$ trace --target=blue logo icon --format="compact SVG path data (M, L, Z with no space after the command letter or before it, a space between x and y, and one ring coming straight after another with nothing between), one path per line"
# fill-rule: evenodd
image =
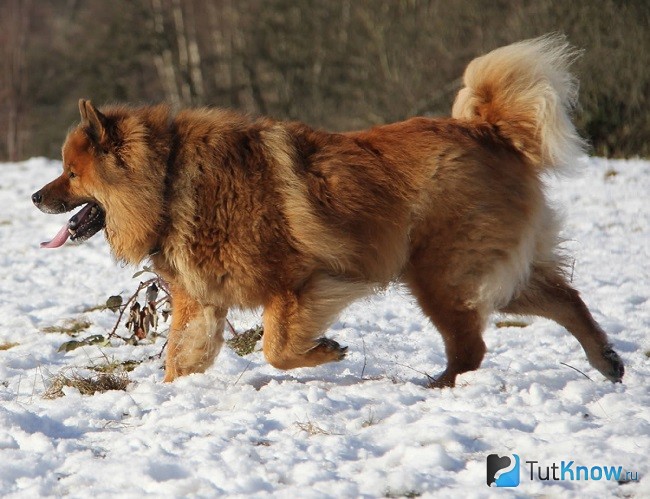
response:
M520 457L516 454L501 456L494 454L490 454L487 458L487 485L499 487L517 487L520 482Z

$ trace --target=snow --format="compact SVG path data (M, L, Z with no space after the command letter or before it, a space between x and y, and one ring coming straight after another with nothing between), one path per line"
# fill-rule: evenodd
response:
M522 459L521 484L509 492L519 497L537 495L571 497L650 497L650 388L650 339L650 162L640 160L616 161L586 157L577 178L549 179L551 198L566 212L566 248L575 258L573 281L627 363L624 383L612 385L590 366L576 340L555 323L539 319L527 319L528 326L497 328L493 318L484 336L489 350L480 370L460 376L457 388L434 391L426 388L426 373L433 375L445 368L442 341L404 289L396 288L348 307L328 334L351 348L344 362L283 373L266 364L260 351L241 358L225 346L212 369L168 384L162 383L162 360L146 360L161 351L163 339L147 345L86 346L63 354L56 351L69 335L43 332L43 328L85 318L92 324L80 337L108 333L116 318L110 311L85 311L115 294L129 295L135 290L134 269L115 264L101 235L79 245L69 243L57 250L40 249L38 244L52 236L70 215L44 215L31 205L30 194L61 171L59 162L38 158L21 163L0 164L0 318L0 345L18 344L0 352L0 497L70 496L75 497L250 497L497 497L507 492L486 486L486 456L517 453ZM48 400L42 396L57 373L128 359L145 360L130 373L129 389L88 396L66 387L64 397ZM584 466L616 466L637 473L640 480L620 485L615 481L530 480L528 459L543 467L569 460ZM233 312L229 319L239 331L260 323L260 312Z

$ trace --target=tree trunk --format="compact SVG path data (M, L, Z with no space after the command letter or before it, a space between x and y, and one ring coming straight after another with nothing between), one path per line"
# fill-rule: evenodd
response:
M26 89L27 85L26 60L26 52L32 5L31 0L10 0L5 28L8 35L8 42L6 48L5 70L6 86L5 92L6 96L6 133L7 153L9 161L16 161L22 158L23 152L23 142L25 134L23 128L26 109Z
M161 0L152 0L152 4L154 27L154 31L160 42L160 53L154 53L154 64L159 77L167 94L167 98L172 108L178 110L181 106L181 96L177 81L176 69L173 60L172 53L165 42L164 15L164 10Z

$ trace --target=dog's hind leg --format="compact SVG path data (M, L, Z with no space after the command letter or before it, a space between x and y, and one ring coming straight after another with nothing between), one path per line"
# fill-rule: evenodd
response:
M315 274L298 290L275 294L265 305L263 320L264 324L263 345L264 354L269 363L280 369L287 369L316 366L328 362L343 360L348 347L341 347L337 342L321 336L343 308L353 300L368 293L369 285L340 279L324 274Z
M486 350L482 336L485 320L479 311L447 300L426 283L409 281L408 283L421 308L441 334L445 345L445 352L447 356L447 367L436 379L428 385L432 388L440 388L454 386L458 375L468 371L473 371L479 368Z
M173 306L172 321L168 338L167 355L165 363L165 376L164 381L168 382L187 374L204 372L213 362L223 343L223 332L227 310L212 306L202 306L188 296L181 290L172 288Z
M624 364L609 342L606 334L593 318L578 292L570 286L558 268L535 266L526 288L522 291L504 307L499 311L521 315L535 315L550 319L565 327L579 342L583 348L591 365L613 382L620 382L624 373Z
M425 268L412 267L404 277L404 281L409 287L422 309L442 335L447 358L447 366L444 372L429 384L433 388L454 387L456 376L462 373L478 369L486 352L486 347L482 337L485 321L484 315L477 309L470 306L454 293L453 289L438 287L436 277L428 274Z

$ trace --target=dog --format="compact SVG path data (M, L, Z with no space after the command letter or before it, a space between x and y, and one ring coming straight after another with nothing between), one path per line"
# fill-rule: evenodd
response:
M348 303L395 282L405 283L443 338L448 365L431 387L452 387L458 374L479 368L487 348L481 336L491 312L548 317L566 328L581 344L591 365L613 382L622 381L624 364L568 279L559 248L559 219L545 200L543 175L568 169L585 147L570 118L577 94L577 82L568 70L576 52L561 35L549 35L499 48L470 62L448 119L415 118L362 131L330 133L295 122L283 122L220 109L190 109L173 112L164 105L133 107L119 104L98 109L88 100L79 100L80 124L70 131L62 148L63 174L32 195L33 203L45 213L61 213L85 205L45 247L59 247L68 239L83 241L103 229L116 259L133 265L149 259L171 290L173 305L164 380L207 370L222 347L225 318L229 307L263 307L263 353L270 364L280 369L307 367L344 359L347 348L322 335Z

